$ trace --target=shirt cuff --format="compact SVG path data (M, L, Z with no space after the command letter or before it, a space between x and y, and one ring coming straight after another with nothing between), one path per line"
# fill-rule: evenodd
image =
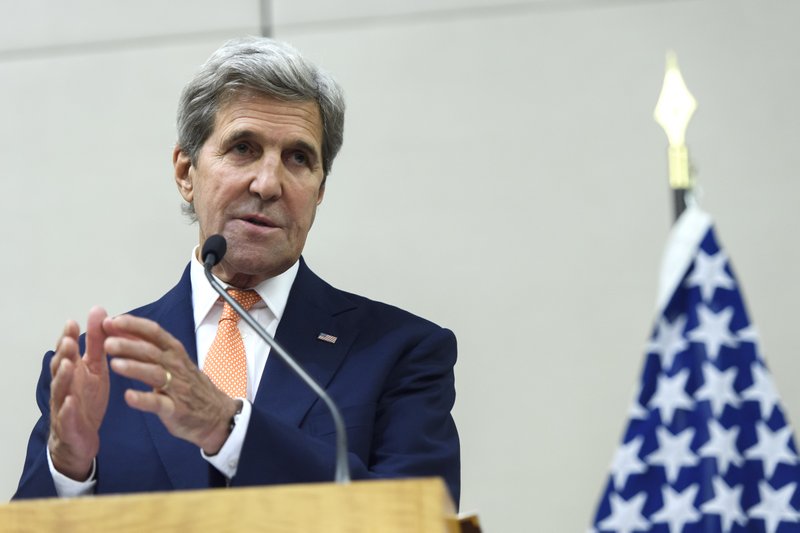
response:
M226 478L231 479L235 476L238 468L238 464L250 419L252 406L246 399L239 398L242 402L242 411L234 417L234 426L230 434L218 453L212 456L207 455L202 449L200 450L202 457L223 474Z
M51 455L48 446L46 453L50 472L55 486L56 492L59 497L75 497L93 494L96 483L95 474L96 476L96 458L92 463L92 469L89 478L85 481L77 481L72 479L57 471L53 464Z

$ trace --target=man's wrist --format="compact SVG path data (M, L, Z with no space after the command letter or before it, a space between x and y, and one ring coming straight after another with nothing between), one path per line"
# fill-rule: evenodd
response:
M96 484L96 460L92 461L91 469L88 478L84 481L77 481L70 478L57 470L54 465L52 456L48 447L47 456L48 466L52 477L56 492L59 497L75 497L88 495L92 493Z
M242 412L244 404L244 401L240 399L236 399L237 407L236 411L234 413L231 417L229 422L228 435L232 433L238 421L238 419Z
M63 448L62 453L54 452L50 442L48 445L48 458L54 470L73 481L82 482L90 481L94 473L94 458L91 458L87 463L84 461L65 461L63 458Z
M234 422L232 430L217 454L211 457L201 450L201 456L226 477L230 480L234 478L238 469L238 466L242 449L247 433L252 412L252 405L246 400L242 399L242 410L240 414L234 414Z
M239 414L241 414L243 407L243 401L240 399L233 399L231 404L232 408L226 416L222 418L223 423L218 425L212 442L205 446L200 446L204 454L209 457L212 457L218 453L227 440L234 428ZM214 451L207 451L210 449Z

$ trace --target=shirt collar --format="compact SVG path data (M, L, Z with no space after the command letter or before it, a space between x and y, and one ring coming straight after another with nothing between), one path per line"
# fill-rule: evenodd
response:
M192 252L190 263L190 275L192 290L192 297L195 329L203 322L219 298L218 294L211 286L205 276L203 265L197 257L199 246L196 246ZM296 261L289 269L275 277L267 279L253 288L259 295L272 314L280 321L286 307L290 291L299 269L299 261ZM214 276L226 289L230 286ZM256 307L263 305L257 302Z

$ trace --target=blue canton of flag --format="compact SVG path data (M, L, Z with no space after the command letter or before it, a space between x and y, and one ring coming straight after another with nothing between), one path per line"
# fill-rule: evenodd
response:
M695 207L688 208L673 228L662 268L659 314L647 351L640 393L632 408L623 442L613 458L609 479L598 508L592 531L597 532L661 532L665 533L756 532L779 533L800 532L800 467L791 429L780 405L777 391L759 350L755 330L750 322L727 255L717 243L709 216Z

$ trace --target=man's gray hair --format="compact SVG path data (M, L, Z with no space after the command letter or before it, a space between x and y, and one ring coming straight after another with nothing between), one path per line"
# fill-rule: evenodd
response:
M195 165L200 149L212 133L218 111L235 96L252 94L263 95L286 101L316 101L319 106L323 127L322 150L323 174L327 177L335 157L341 148L343 137L345 102L341 88L331 76L307 60L293 46L264 37L247 37L228 41L209 58L183 90L179 103L177 119L178 144Z

